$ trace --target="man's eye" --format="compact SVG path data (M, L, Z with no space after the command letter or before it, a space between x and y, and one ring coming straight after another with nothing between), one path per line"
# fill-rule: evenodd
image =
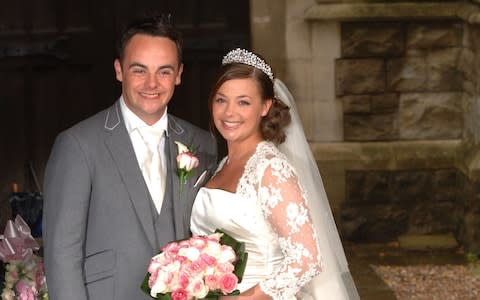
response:
M134 69L131 71L135 74L140 75L145 73L146 72L142 69Z
M160 75L165 76L169 76L173 73L172 70L162 70L161 72L160 70Z

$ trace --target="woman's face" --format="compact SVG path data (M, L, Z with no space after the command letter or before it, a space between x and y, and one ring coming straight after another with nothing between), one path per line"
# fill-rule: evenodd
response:
M234 79L224 82L220 87L214 97L212 103L212 115L214 123L217 129L223 137L228 143L235 142L241 142L247 140L256 139L261 140L260 124L261 118L267 114L272 102L272 100L262 101L259 87L255 81L249 77L245 79Z

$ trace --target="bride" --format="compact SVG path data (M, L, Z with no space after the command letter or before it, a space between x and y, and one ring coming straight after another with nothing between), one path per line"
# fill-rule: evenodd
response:
M292 96L281 82L275 79L269 65L257 55L244 49L237 49L229 52L224 58L209 99L209 108L213 123L218 131L227 142L228 154L220 163L214 176L198 193L192 209L191 230L194 235L206 235L219 228L245 244L249 255L243 279L239 285L240 299L359 299L345 256L317 167L305 138Z

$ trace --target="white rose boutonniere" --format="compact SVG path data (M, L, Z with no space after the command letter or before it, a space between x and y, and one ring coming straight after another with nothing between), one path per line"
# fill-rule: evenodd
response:
M195 155L193 150L180 142L176 141L175 142L178 148L178 154L176 158L177 164L177 174L179 177L181 184L185 184L189 178L193 175L194 169L198 167L199 163L198 159Z

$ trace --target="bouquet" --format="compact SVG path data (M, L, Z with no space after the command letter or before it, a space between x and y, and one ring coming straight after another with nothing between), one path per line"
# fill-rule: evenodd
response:
M148 271L142 284L142 290L155 299L170 300L215 299L222 295L238 295L237 284L241 282L248 255L245 251L245 244L237 241L222 231L217 229L213 234L206 236L197 236L186 240L170 242L162 248L162 252L152 258L148 267Z
M13 260L8 263L6 267L5 280L5 286L1 295L2 300L12 300L16 299L25 300L34 300L38 299L47 300L48 297L42 259L39 256L33 255L28 258L23 260Z
M36 300L38 299L47 300L48 296L46 282L44 274L43 261L41 257L33 253L39 249L39 245L31 235L30 229L20 215L17 215L14 222L10 220L8 221L3 235L0 236L0 258L6 265L4 287L1 296L1 300Z

